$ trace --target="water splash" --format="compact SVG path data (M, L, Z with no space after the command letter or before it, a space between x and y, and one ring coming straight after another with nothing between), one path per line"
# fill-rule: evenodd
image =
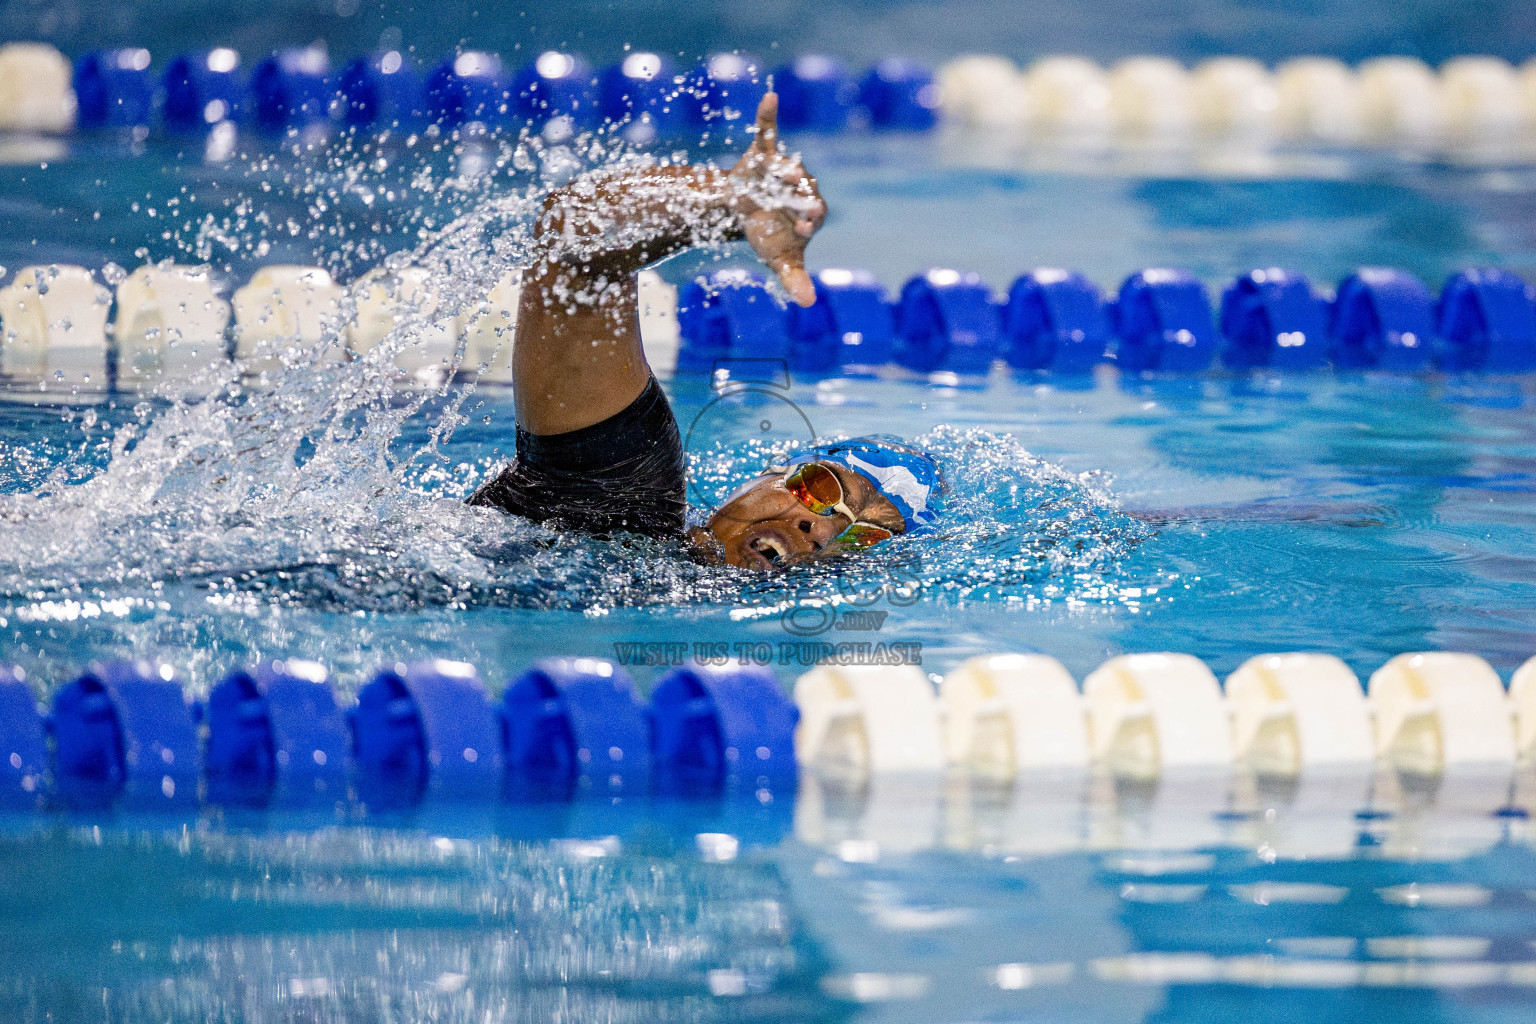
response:
M778 612L791 603L811 601L856 601L895 583L903 595L949 601L986 600L1028 596L1048 584L1086 593L1101 588L1103 574L1153 533L1146 524L1120 510L1102 473L1074 474L1029 454L1014 438L980 429L941 426L910 441L937 457L950 488L935 532L899 537L862 552L802 565L775 577L751 572L742 599L762 601L766 612ZM718 502L737 484L787 455L787 448L745 442L696 458L691 470L696 489Z
M460 161L446 176L390 168L423 196L422 231L446 208L445 192L474 199L412 251L387 257L385 267L422 266L440 291L431 311L406 310L383 343L347 363L332 360L362 293L354 286L317 342L268 342L247 363L207 368L192 383L152 395L112 430L110 443L85 444L44 473L22 460L1 494L0 614L135 599L154 609L168 586L192 586L212 601L342 612L401 612L478 607L557 608L601 614L616 608L730 605L774 613L788 602L836 600L850 590L900 577L918 594L949 600L984 600L1027 593L1049 581L1090 591L1096 578L1149 533L1116 507L1102 480L1072 475L1032 457L1015 442L979 431L939 430L918 441L942 459L954 488L943 528L934 536L899 539L861 557L804 566L776 579L733 568L696 566L673 544L636 538L597 539L566 534L461 503L494 460L454 465L452 440L476 386L455 376L468 366L462 337L444 381L432 386L394 371L396 355L425 342L446 318L474 313L498 281L541 253L531 225L545 197L579 165L615 174L645 159L596 136L577 146L542 147L536 140L459 146ZM308 232L324 248L372 255L371 243L349 238L339 213L382 187L344 162L294 171L310 219L331 224ZM298 230L293 220L268 218L249 195L234 204L234 221L207 219L187 243L206 257L217 244L261 252L270 238ZM698 491L715 498L779 454L748 444L718 447L693 459ZM729 225L698 212L693 241L722 252ZM698 197L660 185L655 199L696 209ZM633 226L603 224L606 245ZM564 244L577 255L592 242L569 238Z
M1151 529L1118 509L1101 479L1068 473L1028 454L1016 441L980 430L942 428L915 440L941 460L952 488L940 529L932 535L901 538L868 551L767 576L750 570L700 566L687 559L679 545L637 537L600 539L562 532L461 503L490 462L466 469L423 456L433 441L411 449L409 464L386 456L405 408L394 408L355 431L335 431L302 466L290 454L307 435L294 423L264 426L270 449L290 453L264 474L245 445L259 428L250 419L266 406L245 395L212 420L227 432L201 438L196 455L185 456L184 420L202 406L166 409L132 450L117 450L107 468L90 479L0 498L0 515L13 542L0 557L0 591L14 601L109 600L126 592L157 592L170 583L191 584L226 599L334 611L408 612L423 608L511 607L568 609L597 614L623 607L727 604L772 615L790 603L845 600L898 579L912 595L947 601L984 600L1031 594L1048 585L1089 592ZM700 492L716 498L784 453L751 441L697 454L691 469ZM417 425L441 426L440 408L417 409ZM152 474L169 464L175 471L161 478Z

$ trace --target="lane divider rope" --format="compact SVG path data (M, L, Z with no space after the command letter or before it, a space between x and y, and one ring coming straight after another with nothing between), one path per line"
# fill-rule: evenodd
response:
M1525 373L1536 369L1536 288L1502 268L1473 268L1451 276L1437 297L1413 274L1388 268L1362 268L1326 294L1303 275L1280 268L1256 269L1226 285L1214 310L1205 284L1185 270L1152 267L1130 275L1109 300L1081 273L1045 267L1022 274L1000 298L975 274L940 267L910 279L893 299L868 272L830 268L815 275L816 303L808 308L781 305L761 275L741 269L724 270L674 288L650 270L639 275L642 338L653 366L663 375L717 372L735 358L776 359L800 374L872 373L889 366L937 380L987 376L999 363L1014 370L1086 375L1105 362L1129 373L1203 374L1219 363L1225 370L1445 372ZM365 358L408 322L413 332L393 341L395 369L423 380L441 380L463 342L462 370L490 383L509 383L520 282L516 272L504 276L482 303L455 314L442 311L428 271L419 267L373 270L345 288L321 268L283 265L262 268L226 302L209 268L164 263L139 267L110 290L83 266L23 267L0 292L0 376L50 389L133 389L235 357L251 374L277 368L287 347L316 344L339 327L331 360ZM349 290L351 320L339 325Z
M490 130L528 130L556 135L614 125L633 143L669 142L731 131L751 123L751 114L772 78L781 97L780 122L785 129L830 132L866 127L923 132L938 122L939 94L931 67L902 59L885 59L858 73L838 58L811 55L774 67L747 53L715 53L688 67L658 53L630 52L619 63L597 70L578 54L547 50L525 66L509 70L496 53L460 51L427 68L418 67L410 53L394 50L359 56L337 67L322 46L279 50L245 69L237 52L227 46L181 53L156 70L149 49L134 47L91 51L73 63L47 44L11 43L0 47L0 130L60 134L75 130L127 130L142 137L152 127L169 134L203 132L220 125L244 125L271 136L327 125L365 131L418 131L433 125L448 131L476 124Z
M522 67L507 68L496 53L463 50L423 69L407 52L392 50L359 56L337 66L322 47L280 50L247 67L230 47L188 51L155 68L150 50L136 47L91 51L72 64L46 43L0 45L0 130L64 133L76 128L193 132L240 122L270 135L329 123L359 130L481 124L491 129L586 130L612 121L636 143L671 140L725 127L757 102L771 74L781 95L781 122L786 129L834 132L867 127L923 131L942 119L1033 140L1114 137L1167 141L1199 136L1240 137L1257 144L1267 138L1334 145L1405 144L1463 147L1536 135L1536 58L1518 68L1499 57L1471 55L1450 59L1436 69L1415 58L1388 55L1351 66L1323 55L1294 58L1273 68L1241 55L1210 58L1190 68L1163 56L1130 56L1107 69L1083 57L1043 56L1022 69L997 55L966 55L933 69L895 56L857 73L836 56L805 55L772 68L748 53L717 53L688 68L659 53L630 52L620 62L597 70L578 54L547 50Z
M343 708L321 665L299 660L273 661L227 675L201 703L192 701L167 665L121 662L95 666L55 690L45 717L22 670L0 667L0 802L20 807L129 805L140 807L330 803L352 797L377 806L410 805L427 798L609 799L650 794L733 796L762 803L795 792L802 771L844 779L955 773L1002 782L1039 769L1099 769L1123 778L1151 780L1188 769L1246 768L1273 777L1374 762L1423 776L1470 768L1508 771L1536 753L1536 657L1516 671L1508 691L1488 664L1470 653L1426 652L1396 656L1371 675L1365 688L1340 659L1320 654L1267 654L1248 660L1222 684L1199 659L1180 653L1114 657L1077 684L1057 660L1040 654L978 656L934 683L914 666L818 666L795 680L792 701L767 667L687 665L662 675L645 703L624 668L597 658L546 659L511 681L495 704L473 665L443 660L385 666Z

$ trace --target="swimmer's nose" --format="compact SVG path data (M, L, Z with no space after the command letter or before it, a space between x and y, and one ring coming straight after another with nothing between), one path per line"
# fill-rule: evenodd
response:
M795 524L797 528L811 543L814 548L818 552L840 533L845 524L840 517L807 515L801 515Z

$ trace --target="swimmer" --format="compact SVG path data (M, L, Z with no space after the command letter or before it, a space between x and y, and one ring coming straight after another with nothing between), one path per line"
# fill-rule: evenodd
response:
M535 225L535 258L524 274L513 355L516 420L515 458L468 500L536 521L596 533L620 531L687 540L691 554L706 562L769 570L859 548L932 524L944 484L932 457L891 438L868 438L811 447L764 471L735 491L702 525L686 530L685 463L676 419L645 358L640 339L637 272L691 246L745 239L800 306L812 305L816 292L804 265L805 246L824 221L827 209L813 177L777 144L777 96L769 92L758 107L754 141L729 171L679 164L589 173L550 194Z

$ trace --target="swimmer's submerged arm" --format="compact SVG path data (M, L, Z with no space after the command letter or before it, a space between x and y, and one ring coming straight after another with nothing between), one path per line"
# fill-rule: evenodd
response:
M563 433L598 423L624 410L643 392L651 375L640 340L637 271L691 246L747 239L798 302L809 305L815 294L802 262L805 244L825 217L825 206L799 161L778 153L776 130L777 97L770 93L759 110L754 144L729 172L709 167L654 166L617 174L587 175L549 195L535 231L540 258L525 272L513 358L517 420L534 435Z

